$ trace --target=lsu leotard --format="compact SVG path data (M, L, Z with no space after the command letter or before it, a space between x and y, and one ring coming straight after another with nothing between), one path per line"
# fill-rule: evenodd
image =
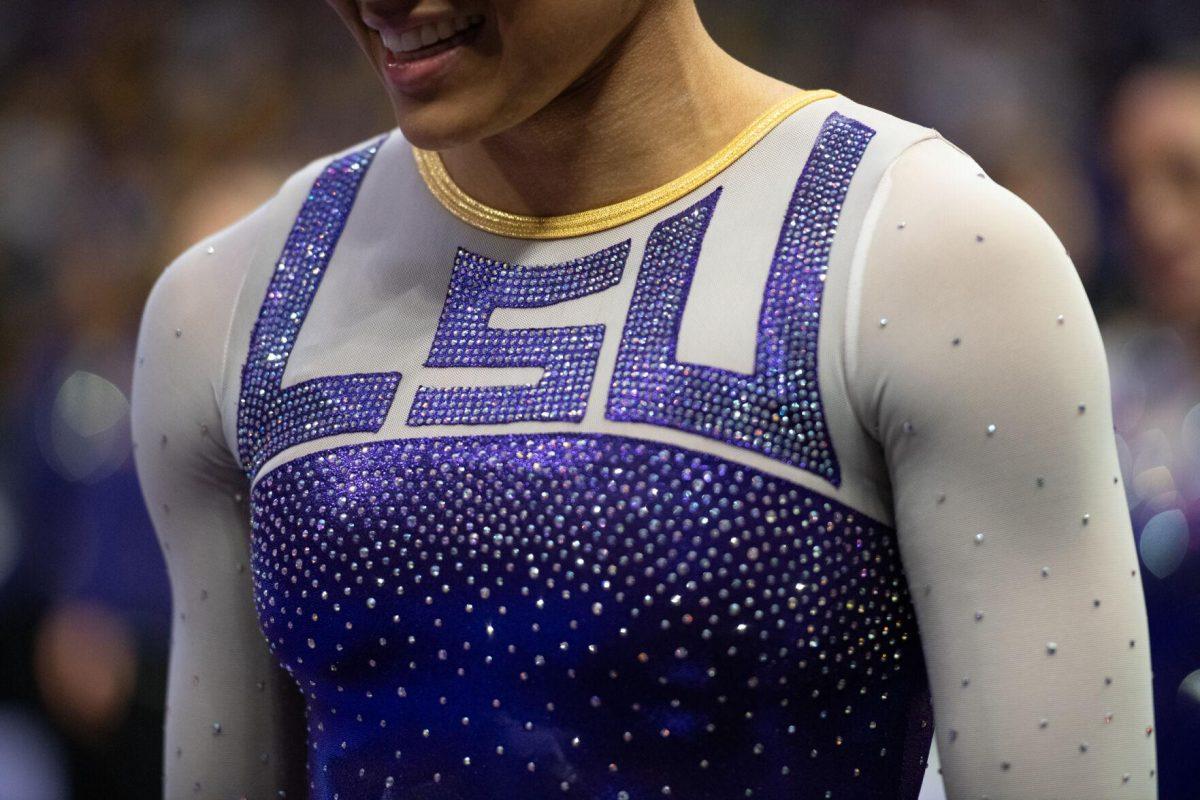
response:
M478 203L456 187L436 154L411 147L397 129L311 163L256 212L186 252L160 278L143 317L133 410L138 466L172 574L176 611L166 755L168 796L274 796L306 764L306 792L320 800L549 798L727 800L916 799L935 729L947 787L958 797L1154 798L1154 752L1146 623L1111 424L1103 350L1084 290L1062 245L1040 218L938 133L828 91L804 91L776 105L718 154L674 182L620 204L559 218L518 216ZM297 689L307 709L304 730L279 709Z

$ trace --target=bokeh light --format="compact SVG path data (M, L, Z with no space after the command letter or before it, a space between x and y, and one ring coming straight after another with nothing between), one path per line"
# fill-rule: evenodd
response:
M1183 512L1177 509L1173 509L1157 513L1143 526L1139 544L1141 558L1147 569L1160 579L1166 578L1179 568L1188 552L1189 540L1189 531L1187 519Z
M55 397L51 412L47 459L63 476L71 480L95 481L112 473L125 461L130 446L127 426L129 402L124 393L111 382L98 375L83 371L75 371L64 380Z
M65 779L65 753L52 732L44 722L25 712L11 708L0 707L0 798L7 800L62 800L70 795Z

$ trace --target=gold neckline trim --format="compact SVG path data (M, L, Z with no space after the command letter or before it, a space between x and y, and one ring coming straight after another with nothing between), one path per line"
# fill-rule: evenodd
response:
M450 177L438 152L412 147L420 174L430 191L448 211L461 220L485 231L507 237L529 239L552 239L578 236L618 226L658 209L687 194L725 169L791 114L816 101L837 96L836 91L822 89L801 91L780 101L765 111L724 147L701 164L670 182L626 200L592 209L564 215L542 216L516 214L491 207L467 195Z

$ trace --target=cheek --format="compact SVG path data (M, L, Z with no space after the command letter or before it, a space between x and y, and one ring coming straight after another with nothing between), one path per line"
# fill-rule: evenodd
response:
M502 48L501 69L537 95L537 88L552 89L556 95L583 75L615 41L631 20L639 4L628 0L497 0L494 4L498 31Z

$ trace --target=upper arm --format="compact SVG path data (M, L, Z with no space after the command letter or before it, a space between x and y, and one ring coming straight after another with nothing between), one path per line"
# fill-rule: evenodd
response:
M201 243L178 258L159 278L143 311L133 385L132 420L136 464L145 500L162 547L171 579L173 606L165 749L165 797L275 798L281 788L293 796L302 795L304 758L300 697L294 684L275 664L257 624L253 603L245 480L223 438L218 397L228 315L232 312L249 241L235 233Z
M898 539L918 618L933 694L937 741L950 798L1155 798L1155 762L1148 633L1135 547L1117 461L1106 360L1097 324L1078 274L1055 234L1027 204L982 175L977 165L942 139L916 144L896 160L881 186L863 274L850 385L855 412L881 443L891 481Z

